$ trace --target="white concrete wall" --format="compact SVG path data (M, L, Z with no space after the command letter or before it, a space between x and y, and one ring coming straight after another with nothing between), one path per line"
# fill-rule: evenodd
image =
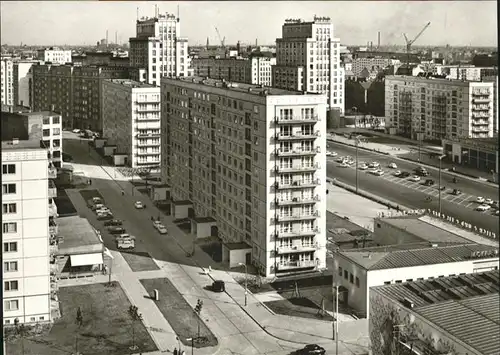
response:
M247 253L251 253L251 249L242 249L240 250L230 250L229 265L230 268L234 268L240 266L237 264L241 263L246 264L246 255Z

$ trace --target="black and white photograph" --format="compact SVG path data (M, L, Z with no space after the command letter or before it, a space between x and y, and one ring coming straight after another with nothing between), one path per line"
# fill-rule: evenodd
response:
M45 1L0 1L2 184L2 354L13 355L500 355L498 68L498 5L496 1L181 1L49 0Z

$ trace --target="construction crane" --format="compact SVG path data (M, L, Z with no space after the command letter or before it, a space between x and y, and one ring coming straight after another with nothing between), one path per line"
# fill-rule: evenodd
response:
M222 38L219 31L217 27L215 27L215 29L217 33L219 39L221 43L222 48L225 48L225 38L226 37Z
M407 35L403 33L406 43L407 61L407 67L409 67L411 47L416 40L421 36L426 29L430 26L431 22L428 22L424 27L412 41L408 40Z

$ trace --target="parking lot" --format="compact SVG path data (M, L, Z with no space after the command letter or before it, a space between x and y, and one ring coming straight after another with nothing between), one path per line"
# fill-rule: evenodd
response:
M408 171L411 175L405 178L395 176L394 174L399 169L381 165L380 164L379 171L383 171L383 174L377 176L373 174L374 169L361 170L360 167L364 164L368 164L372 162L359 161L358 166L359 174L364 174L371 175L379 179L382 179L398 186L418 191L427 195L430 197L429 202L439 198L439 192L438 179L434 176L421 177L419 181L412 181L415 174L413 171ZM453 193L454 188L460 190L460 184L454 184L453 182L442 179L441 184L443 188L441 192L441 199L464 207L475 211L478 206L482 204L477 202L478 196L474 196L466 193L460 193L458 196ZM336 156L334 157L328 157L328 161L336 165L340 169L356 169L356 165L352 164L347 166L337 161L340 157ZM496 210L494 207L482 213L494 214ZM425 183L426 180L433 180L434 184L428 187Z

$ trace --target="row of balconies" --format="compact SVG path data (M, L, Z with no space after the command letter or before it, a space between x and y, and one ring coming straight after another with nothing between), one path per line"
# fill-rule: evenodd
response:
M298 245L281 246L276 249L276 253L279 254L286 254L295 253L308 252L317 250L318 246L317 244L296 244Z
M471 122L473 126L476 126L489 125L489 122L486 120L474 120Z
M57 168L56 168L52 166L51 165L48 169L48 178L51 179L56 179L57 177Z
M320 147L314 147L316 148L308 149L299 148L291 149L279 149L279 148L275 150L275 155L280 156L297 156L310 155L314 155L320 153L321 151Z
M305 122L318 122L320 118L316 115L311 115L309 116L281 116L283 117L277 116L275 118L275 122L278 124L301 124Z
M314 195L316 196L300 197L294 197L286 199L280 199L276 198L275 200L275 204L279 206L291 205L310 204L315 203L320 201L321 199L319 195Z
M53 180L48 180L48 196L49 198L53 198L57 197L57 189L55 183L54 184Z
M472 96L488 96L490 95L490 91L488 90L475 90L473 91L472 92Z
M160 142L153 142L145 140L138 140L136 146L137 147L145 147L160 146Z
M319 186L321 183L320 179L315 179L311 180L298 180L286 182L275 182L274 187L277 189L283 189L304 188L309 188Z
M487 133L489 132L489 128L487 127L472 127L472 132L475 133Z
M318 169L320 169L320 164L317 162L313 164L304 164L292 166L275 166L275 172L280 173L297 172L310 171L314 171Z
M303 228L292 229L288 231L278 231L271 234L271 239L292 238L294 238L308 236L315 236L315 235L320 233L321 229L319 227L315 227L311 229L301 229Z
M303 268L315 267L316 265L316 261L312 260L300 260L298 261L279 262L277 265L279 271L280 270L285 270Z
M308 220L312 220L317 218L321 216L319 211L315 211L312 213L300 212L296 212L292 214L276 214L274 218L270 218L272 223L277 223L291 221Z
M155 155L159 155L160 153L159 149L158 151L139 151L141 150L137 151L135 155L138 156L142 156Z
M138 133L137 132L136 137L140 139L143 138L149 138L160 137L160 132L156 133Z
M146 117L135 117L136 121L144 122L149 121L160 121L161 118L159 117L148 116Z
M279 133L275 135L275 139L278 140L293 140L310 139L314 139L321 136L319 131L314 132L304 131L306 132L298 131L297 132L285 134L286 133Z
M472 111L489 111L490 107L491 106L487 105L481 104L483 105L472 105Z
M485 103L489 103L490 101L490 99L488 98L473 98L472 102L475 104Z

